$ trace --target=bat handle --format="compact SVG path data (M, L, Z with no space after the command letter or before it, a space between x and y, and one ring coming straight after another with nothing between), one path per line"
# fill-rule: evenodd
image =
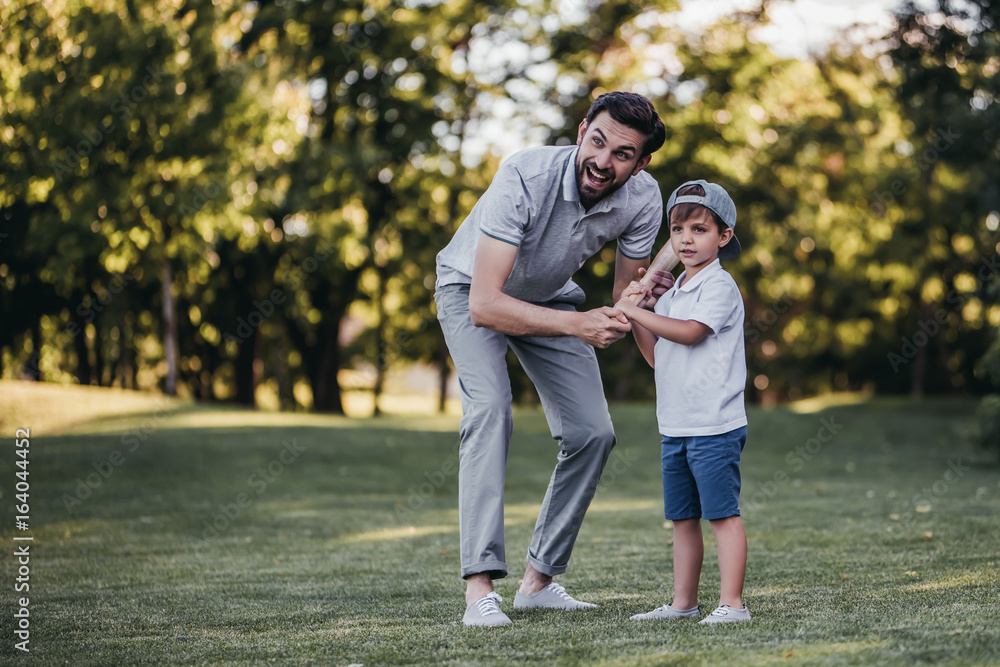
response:
M650 268L642 277L639 281L640 286L644 289L642 293L632 294L627 297L634 303L638 303L641 298L645 296L646 292L653 288L655 284L652 278L652 271Z

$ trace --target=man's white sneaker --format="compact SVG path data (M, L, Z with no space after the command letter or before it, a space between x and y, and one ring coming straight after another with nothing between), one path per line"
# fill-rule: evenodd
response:
M647 613L630 616L630 620L660 620L671 619L694 618L701 618L700 609L697 607L686 610L678 610L667 604L651 611Z
M699 624L712 624L734 622L747 621L751 620L751 615L745 605L742 609L737 609L733 608L728 605L722 605L716 609L708 616L701 620Z
M470 605L464 615L463 622L465 626L474 627L491 627L511 625L512 621L506 614L501 611L498 603L503 600L500 595L495 592L491 592Z
M594 609L597 605L576 600L566 592L564 587L553 582L533 595L526 595L519 590L515 596L514 609L540 608L568 610Z

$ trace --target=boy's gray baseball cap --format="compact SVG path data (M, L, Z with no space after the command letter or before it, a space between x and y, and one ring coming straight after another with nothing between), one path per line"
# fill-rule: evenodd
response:
M734 233L729 242L719 250L719 259L729 259L737 257L742 251L741 245L735 234L735 227L737 215L735 204L724 188L716 184L699 179L687 182L678 187L670 196L666 208L666 217L669 226L671 210L676 204L691 203L702 205L716 213L719 217ZM678 191L690 185L700 185L705 191L705 196L691 195L678 196Z

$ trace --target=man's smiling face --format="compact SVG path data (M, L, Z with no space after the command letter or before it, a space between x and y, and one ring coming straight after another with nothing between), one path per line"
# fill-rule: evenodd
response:
M575 165L578 188L583 206L588 209L602 199L610 195L619 188L632 176L639 173L649 163L651 156L639 157L647 137L639 131L617 122L606 112L602 111L589 123L585 120L580 124L577 143L579 147Z

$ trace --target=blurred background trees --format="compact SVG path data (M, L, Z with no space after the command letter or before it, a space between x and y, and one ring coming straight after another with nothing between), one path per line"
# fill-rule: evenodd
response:
M986 0L900 6L893 29L879 39L848 39L796 58L780 56L757 36L769 21L768 6L726 17L694 34L678 27L675 3L466 1L234 0L11 1L0 11L0 376L148 389L273 408L343 412L345 388L374 392L376 411L388 370L425 366L441 396L450 370L433 309L434 258L488 185L501 159L519 146L575 142L577 125L596 94L613 89L638 91L652 99L668 128L668 141L648 167L666 195L685 179L705 178L725 184L737 202L744 255L728 266L745 293L750 400L771 403L830 391L863 389L891 393L987 393L1000 379L1000 256L1000 118L997 111L998 9ZM652 397L652 376L629 343L600 352L608 396L620 400ZM577 278L593 306L611 302L612 247L585 264ZM520 379L516 395L530 398L530 388Z

